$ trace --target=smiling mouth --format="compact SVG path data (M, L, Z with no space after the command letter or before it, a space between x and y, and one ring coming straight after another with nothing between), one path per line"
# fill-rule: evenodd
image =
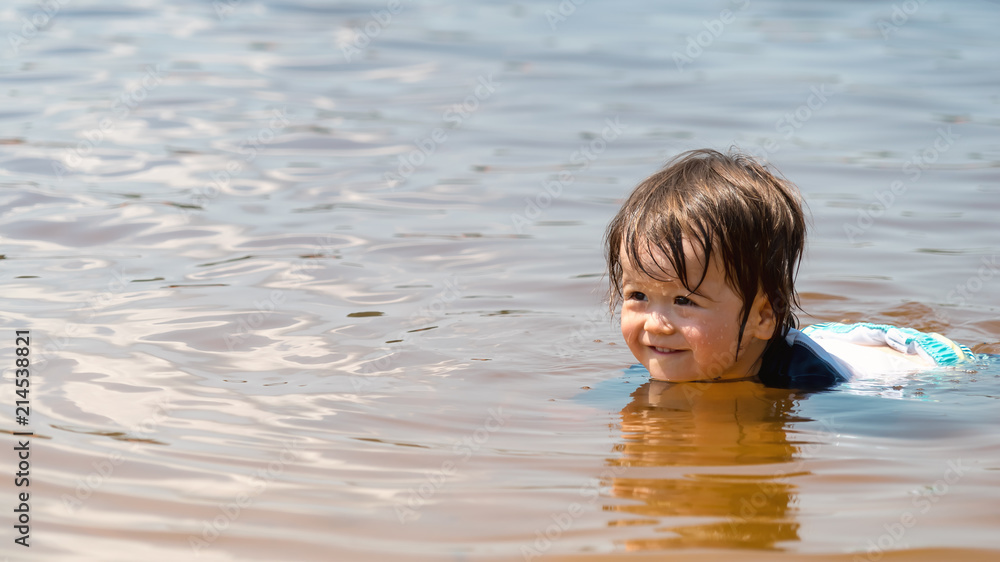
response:
M685 350L673 349L664 347L660 347L650 346L657 352L663 354L668 354L677 353Z

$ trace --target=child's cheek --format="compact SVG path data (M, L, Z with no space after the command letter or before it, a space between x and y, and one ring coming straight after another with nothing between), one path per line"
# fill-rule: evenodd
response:
M623 309L621 319L621 331L623 338L627 341L630 339L631 335L635 330L637 320L634 314L628 312Z

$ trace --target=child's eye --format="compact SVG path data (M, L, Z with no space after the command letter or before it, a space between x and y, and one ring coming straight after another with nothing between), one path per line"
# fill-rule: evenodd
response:
M630 292L626 295L626 299L629 300L646 301L647 298L645 294L641 292Z
M686 296L679 296L674 298L674 304L680 306L692 306L696 304Z

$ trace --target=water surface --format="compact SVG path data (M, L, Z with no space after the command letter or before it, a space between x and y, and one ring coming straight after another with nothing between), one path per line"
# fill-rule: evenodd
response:
M2 45L0 133L4 327L32 331L32 548L18 547L8 525L1 551L13 560L417 560L642 558L698 560L994 559L1000 525L1000 368L989 363L805 395L742 383L717 387L666 387L637 372L604 302L602 231L631 187L681 150L735 144L768 160L801 187L811 215L809 249L798 279L804 322L870 320L939 331L984 353L1000 353L1000 271L996 3L981 1L905 3L681 2L582 3L249 1L113 3L75 0L46 11L21 1L0 10L0 30L23 38ZM10 477L2 479L6 507L17 492ZM4 474L14 474L11 450L0 456ZM3 415L4 432L19 431L10 410Z

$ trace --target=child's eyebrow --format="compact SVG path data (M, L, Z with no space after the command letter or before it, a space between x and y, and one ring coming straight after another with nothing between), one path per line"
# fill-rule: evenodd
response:
M664 280L651 277L645 275L631 276L623 274L621 282L622 286L630 284L649 287L649 286L662 285L678 286L683 287L676 278L671 278ZM696 294L699 296L703 296L697 293L689 293L690 294Z
M670 283L676 280L673 278L669 278L665 280L655 278L644 272L637 273L633 272L631 274L627 272L623 272L622 279L623 282L642 282L665 283Z
M689 291L688 295L694 295L698 297L709 301L714 303L718 302L717 300L710 297L703 293L696 291Z
M641 280L631 277L626 275L625 277L624 275L621 281L622 285L633 284L640 284Z

